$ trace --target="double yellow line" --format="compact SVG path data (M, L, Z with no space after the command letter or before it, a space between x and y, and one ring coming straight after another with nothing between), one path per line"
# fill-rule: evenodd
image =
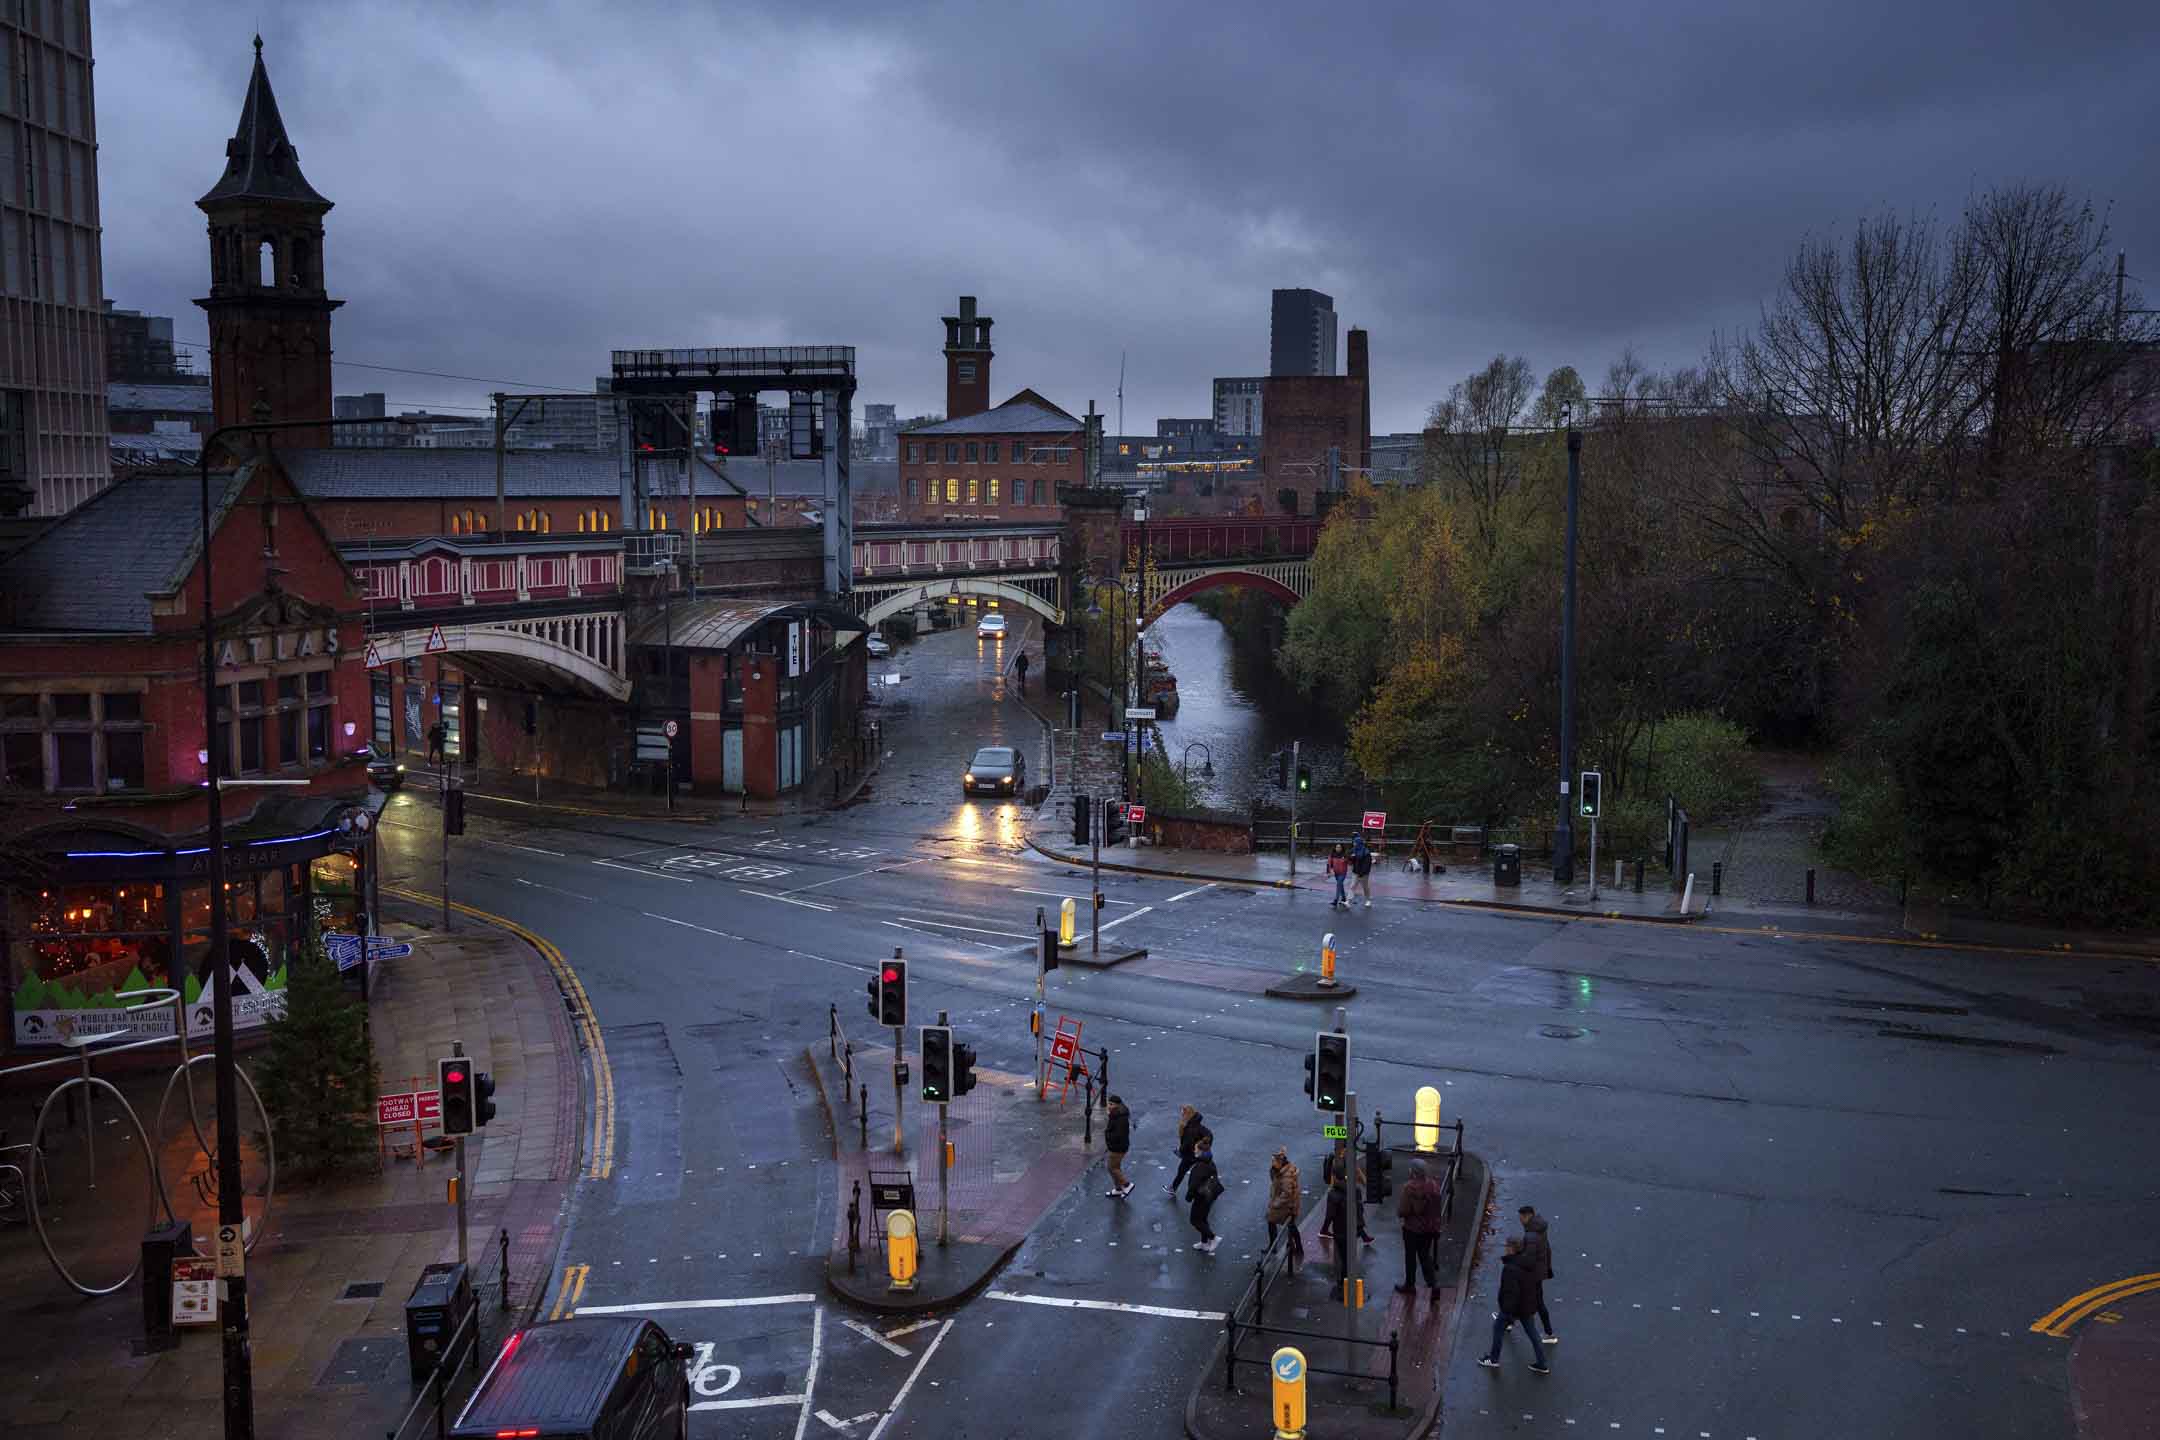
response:
M2135 1295L2160 1290L2160 1272L2124 1278L2086 1291L2070 1299L2029 1326L2032 1332L2066 1339L2074 1327L2109 1306Z
M587 1179L607 1179L611 1174L615 1124L615 1096L611 1069L595 1013L582 983L558 947L541 936L511 919L452 900L448 904L456 911L509 931L536 949L550 966L562 991L575 1001L575 1022L593 1061L594 1099ZM441 896L386 884L382 890L432 907L443 903Z
M564 1319L574 1314L583 1294L590 1267L584 1264L566 1265L556 1300L549 1316L550 1321Z

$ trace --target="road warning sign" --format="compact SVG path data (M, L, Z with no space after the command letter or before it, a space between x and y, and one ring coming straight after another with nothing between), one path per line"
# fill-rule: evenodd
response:
M365 664L367 668L380 668L386 663L377 644L371 640L366 647Z
M425 649L427 653L439 653L446 650L447 646L441 626L437 624L431 628Z

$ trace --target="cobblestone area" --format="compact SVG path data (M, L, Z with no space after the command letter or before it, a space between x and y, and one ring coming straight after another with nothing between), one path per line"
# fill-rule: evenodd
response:
M1820 856L1816 841L1833 808L1816 763L1804 757L1773 755L1763 757L1764 807L1752 824L1728 830L1698 832L1691 841L1691 865L1697 877L1698 894L1708 888L1712 863L1723 863L1722 895L1725 901L1776 907L1801 907L1807 903L1807 870L1816 869L1815 902L1816 908L1855 911L1894 909L1899 905L1897 894L1855 874L1830 867Z

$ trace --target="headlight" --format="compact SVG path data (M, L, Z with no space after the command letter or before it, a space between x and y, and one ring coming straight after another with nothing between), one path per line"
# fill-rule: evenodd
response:
M406 769L406 765L403 763L399 763L396 767L397 773L404 773Z
M963 782L971 784L975 782L975 777L972 772L964 773Z

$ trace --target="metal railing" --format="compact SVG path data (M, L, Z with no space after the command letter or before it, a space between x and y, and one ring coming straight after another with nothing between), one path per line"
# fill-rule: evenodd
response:
M1443 1217L1452 1218L1455 1195L1465 1155L1464 1144L1465 1126L1462 1120L1421 1124L1416 1121L1386 1120L1376 1111L1373 1121L1374 1133L1373 1144L1390 1155L1400 1155L1414 1161L1422 1160L1442 1167L1439 1176L1443 1189ZM1409 1132L1406 1141L1391 1144L1386 1137L1389 1129ZM1442 1137L1452 1130L1452 1148L1438 1149ZM1422 1136L1430 1133L1431 1149L1421 1144ZM1398 1190L1404 1180L1398 1176L1392 1183Z
M461 1363L475 1373L479 1371L479 1359L488 1338L483 1320L487 1308L478 1301L487 1287L489 1278L484 1272L474 1278L472 1286L475 1302L446 1344L441 1358L421 1385L421 1390L396 1426L387 1432L388 1440L401 1440L424 1406L429 1407L438 1440L446 1435L450 1381ZM509 1241L507 1229L499 1228L497 1237L499 1313L507 1313L511 1308ZM471 1330L469 1349L462 1355L458 1350Z
M1387 1352L1388 1410L1396 1410L1399 1397L1399 1331L1391 1330L1385 1341L1265 1323L1265 1306L1269 1290L1288 1272L1286 1225L1255 1264L1255 1275L1226 1316L1225 1391L1235 1391L1237 1368L1240 1364L1268 1369L1269 1355L1241 1356L1240 1347L1252 1338L1300 1340L1343 1344L1352 1355L1361 1349ZM1356 1380L1375 1379L1374 1371L1337 1369L1311 1363L1308 1357L1307 1372Z

